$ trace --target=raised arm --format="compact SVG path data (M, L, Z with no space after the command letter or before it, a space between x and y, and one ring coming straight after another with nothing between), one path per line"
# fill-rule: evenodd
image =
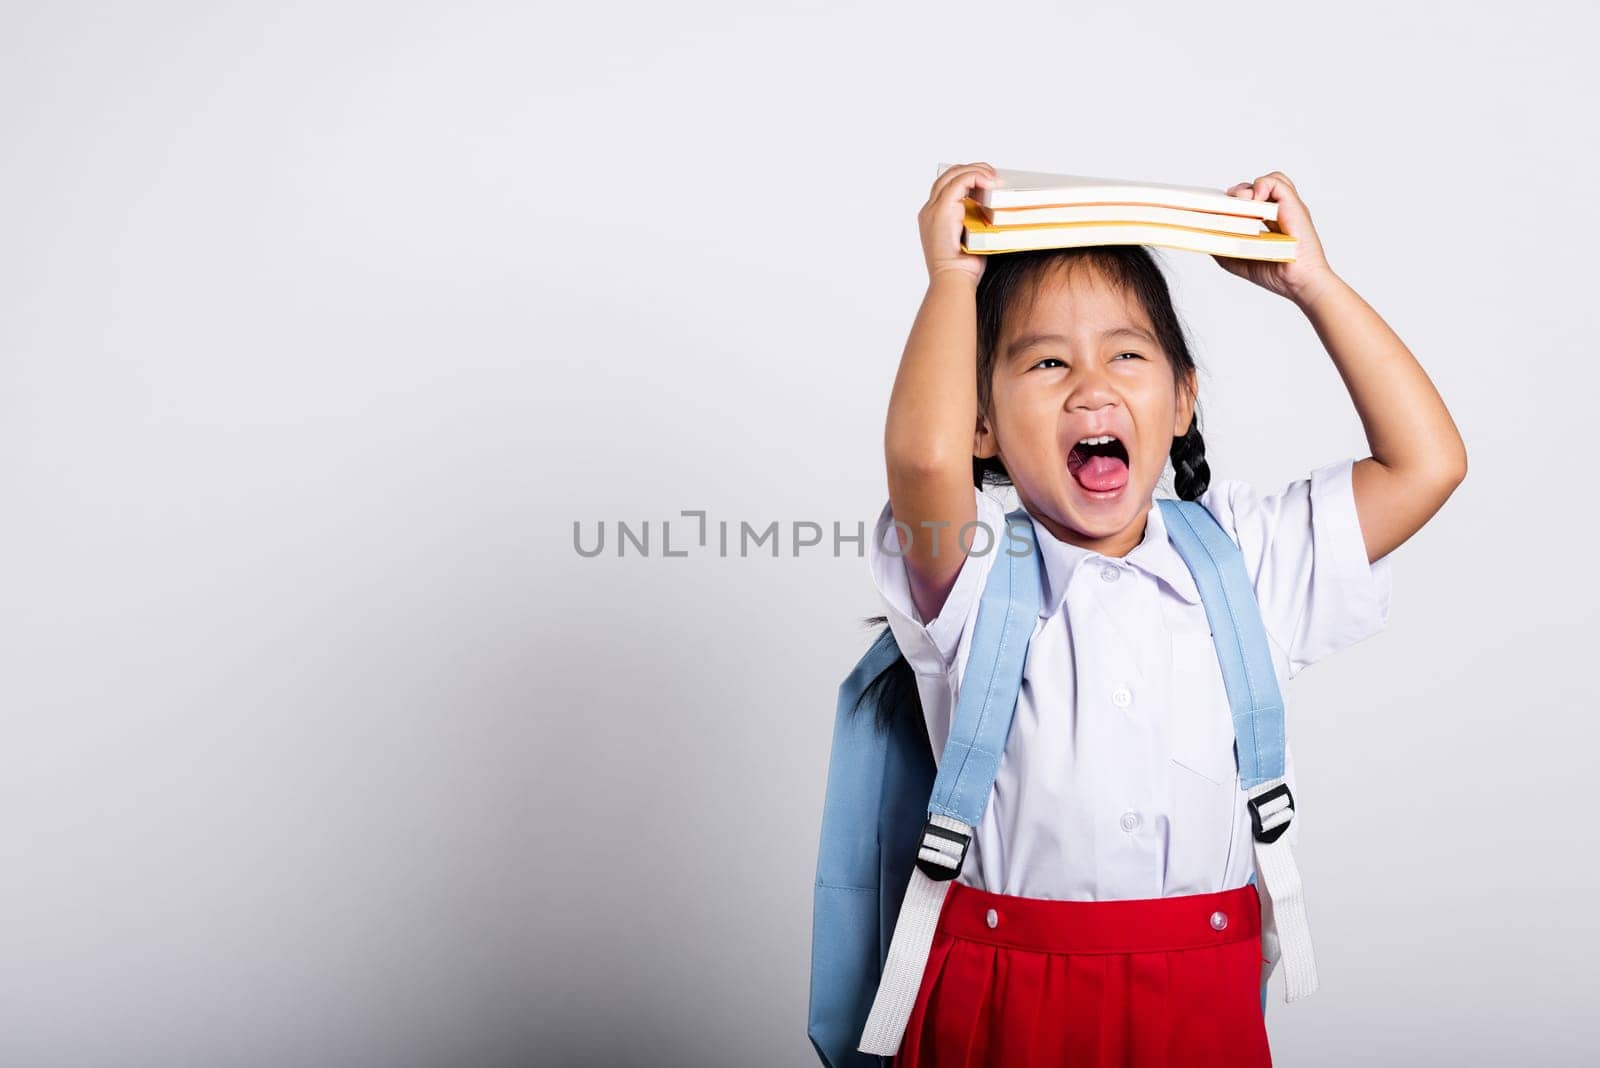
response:
M1231 195L1279 203L1278 229L1298 239L1297 261L1283 264L1217 258L1223 267L1295 302L1311 322L1345 384L1365 430L1372 455L1353 464L1353 490L1369 561L1382 557L1407 540L1433 516L1465 477L1467 465L1465 445L1440 395L1412 353L1378 313L1329 268L1308 211L1288 177L1277 171L1229 189Z
M994 168L977 162L950 168L938 177L918 218L929 276L928 287L908 338L892 391L885 427L885 452L889 498L895 519L910 528L899 532L913 600L925 624L936 618L953 586L977 532L958 542L957 533L977 516L971 469L977 423L976 347L976 288L984 267L983 258L959 250L963 220L962 200L972 189L994 182Z

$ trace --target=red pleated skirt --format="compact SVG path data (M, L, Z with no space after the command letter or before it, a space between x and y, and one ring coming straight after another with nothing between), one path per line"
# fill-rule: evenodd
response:
M944 903L919 993L894 1065L898 1068L1043 1068L1255 1068L1271 1064L1261 998L1261 905L1255 884L1217 893L1149 899L1102 901L1045 900L990 893L955 883Z

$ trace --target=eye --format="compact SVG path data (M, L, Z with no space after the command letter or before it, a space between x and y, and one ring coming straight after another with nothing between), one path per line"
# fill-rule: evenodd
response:
M1130 356L1136 359L1144 359L1144 357L1138 353L1129 351L1118 354L1117 360L1122 356Z
M1032 368L1044 367L1044 365L1053 363L1058 365L1065 366L1064 362L1058 358L1051 357L1040 360Z

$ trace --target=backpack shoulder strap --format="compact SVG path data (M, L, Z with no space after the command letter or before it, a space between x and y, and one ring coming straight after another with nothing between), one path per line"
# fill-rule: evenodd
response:
M1285 752L1284 705L1254 591L1240 550L1207 509L1197 501L1159 499L1169 538L1192 573L1202 598L1230 702L1235 733L1241 788L1248 789L1284 774Z
M1200 502L1157 499L1172 542L1184 560L1200 590L1228 694L1234 727L1241 789L1247 793L1257 871L1265 885L1263 944L1262 1003L1265 1008L1267 980L1281 953L1286 973L1286 1001L1295 1001L1316 991L1318 983L1301 882L1288 839L1283 838L1295 814L1294 799L1284 778L1286 759L1284 705L1254 590L1240 550L1210 512Z
M880 982L857 1049L864 1054L896 1055L923 977L936 924L952 881L959 873L972 837L987 805L1009 733L1026 658L1041 603L1040 568L1032 521L1021 507L1008 514L1006 530L995 534L994 559L983 591L949 734L940 759L916 862L900 908Z
M979 823L989 799L1010 727L1029 644L1041 603L1040 574L1032 524L1025 510L1019 508L1006 516L1014 544L1005 544L997 531L994 560L982 595L968 658L929 806L930 815L944 815L974 828Z

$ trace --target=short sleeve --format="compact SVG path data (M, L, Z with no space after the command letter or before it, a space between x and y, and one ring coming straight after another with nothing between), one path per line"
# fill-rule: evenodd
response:
M1306 667L1378 633L1387 625L1392 589L1390 554L1369 563L1355 505L1352 476L1355 460L1345 459L1316 468L1308 476L1263 496L1247 483L1228 479L1213 484L1199 499L1240 546L1261 608L1265 630L1287 655L1290 678Z
M982 527L973 534L972 552L965 557L953 587L935 620L923 622L911 596L909 577L890 503L885 503L868 544L867 555L874 582L886 605L889 627L903 655L917 674L943 677L954 667L963 636L971 629L990 568L1005 544L1006 513L1000 503L974 486L978 520ZM957 530L947 527L937 529L941 547L947 544L961 546ZM913 537L932 537L934 527L910 531Z

